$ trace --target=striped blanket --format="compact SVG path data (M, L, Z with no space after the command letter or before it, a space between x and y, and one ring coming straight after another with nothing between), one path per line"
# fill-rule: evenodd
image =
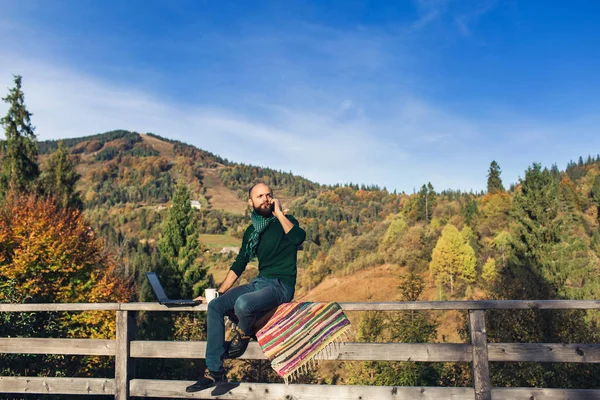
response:
M256 335L259 344L275 371L288 383L288 378L298 374L301 368L313 363L320 358L330 345L337 341L341 341L350 328L350 323L340 306L335 302L325 303L300 302L302 303L285 303L279 306L275 313L266 324Z

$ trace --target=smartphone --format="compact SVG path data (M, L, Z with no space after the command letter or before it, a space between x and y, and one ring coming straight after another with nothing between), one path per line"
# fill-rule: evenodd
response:
M270 207L271 212L274 212L274 207L275 209L274 203L272 203L271 202Z

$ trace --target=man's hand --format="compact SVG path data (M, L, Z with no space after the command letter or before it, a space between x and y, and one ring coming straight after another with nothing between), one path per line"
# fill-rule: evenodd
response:
M278 199L271 199L271 203L273 206L273 214L279 221L286 234L293 228L293 224L284 214L289 210L282 210L281 204Z
M202 304L207 304L206 298L202 296L199 296L195 298L192 300L197 301L201 301Z
M272 198L271 203L273 206L273 215L277 217L281 216L279 215L284 215L284 211L282 208L280 201L277 199L273 199Z

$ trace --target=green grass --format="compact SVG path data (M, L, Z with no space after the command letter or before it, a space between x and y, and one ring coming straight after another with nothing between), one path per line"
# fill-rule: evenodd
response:
M227 234L200 234L200 241L210 249L226 247L237 247L241 246L241 239L234 238Z

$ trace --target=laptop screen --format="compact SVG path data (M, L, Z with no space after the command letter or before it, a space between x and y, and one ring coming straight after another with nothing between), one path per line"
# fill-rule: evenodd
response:
M155 272L146 272L146 275L151 285L153 290L159 301L160 302L162 302L168 300L168 298L161 285Z

